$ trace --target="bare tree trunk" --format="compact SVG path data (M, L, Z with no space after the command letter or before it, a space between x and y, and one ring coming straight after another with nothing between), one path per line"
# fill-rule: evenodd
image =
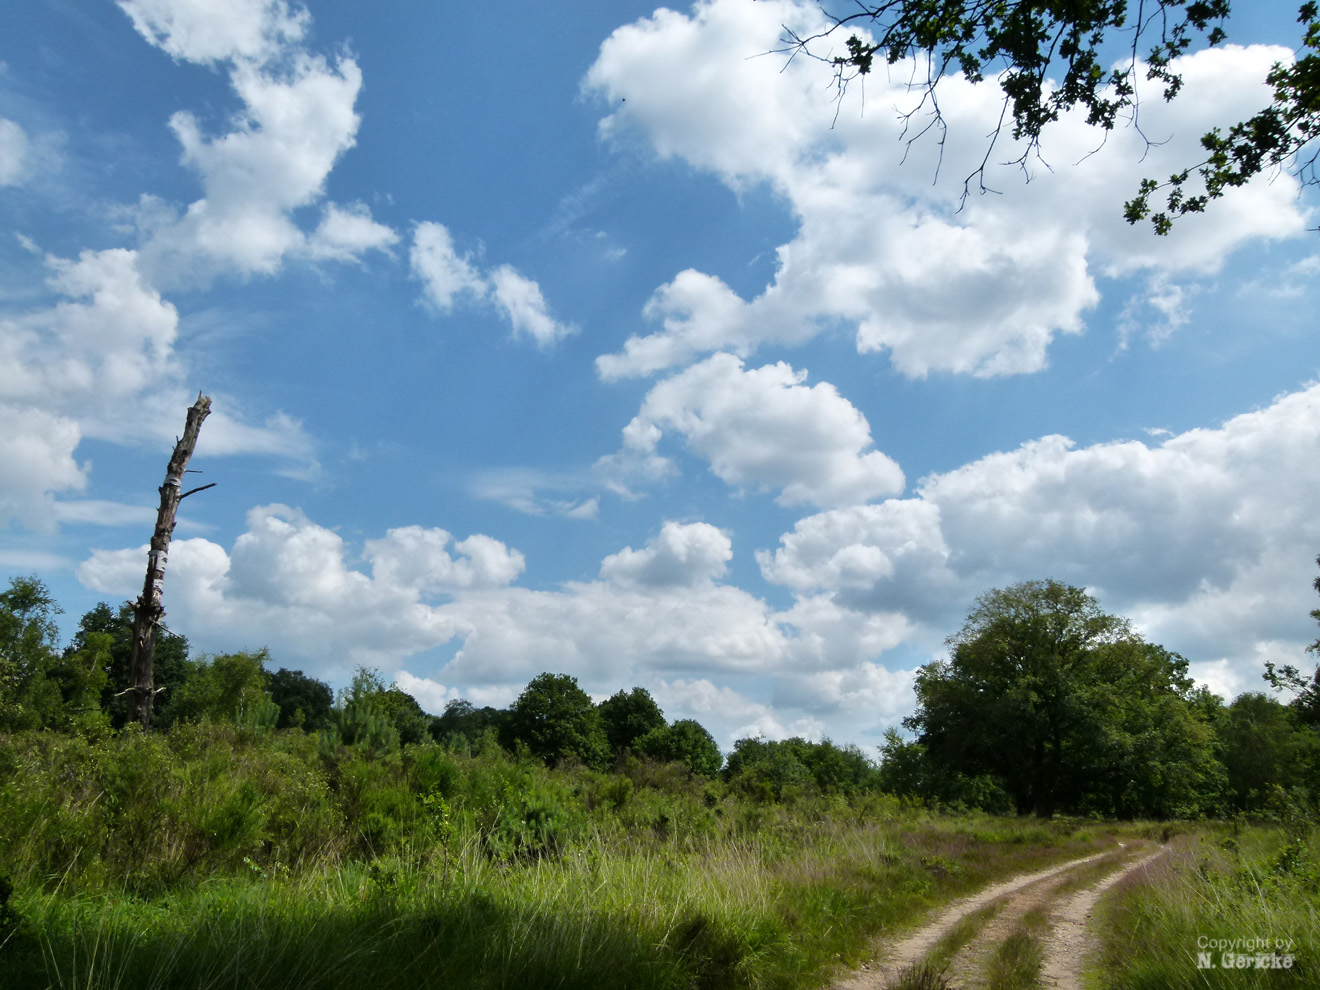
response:
M132 684L128 691L130 695L130 719L140 722L144 729L149 727L154 698L153 663L157 630L164 615L162 600L164 572L178 505L183 497L193 492L181 493L181 482L195 447L201 424L210 412L210 398L200 394L188 411L183 436L178 441L168 465L165 480L159 489L160 499L157 520L148 555L148 562L142 594L136 602L130 665Z

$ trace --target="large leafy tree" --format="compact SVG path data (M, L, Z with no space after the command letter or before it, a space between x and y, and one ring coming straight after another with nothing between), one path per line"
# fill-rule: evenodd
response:
M630 692L620 691L603 701L598 706L609 746L616 754L633 747L637 740L654 730L666 728L666 723L662 710L645 688L635 686Z
M720 771L724 758L714 738L699 722L691 719L683 719L653 729L635 741L636 750L649 758L667 762L683 763L691 773L712 778Z
M1014 139L1025 139L1019 162L1038 152L1043 131L1066 111L1082 107L1089 122L1107 131L1125 118L1135 119L1143 83L1152 82L1166 101L1175 98L1183 85L1174 60L1198 44L1217 45L1228 39L1229 0L1153 0L1135 5L1126 0L877 0L826 6L839 12L823 35L791 38L793 50L832 61L841 93L851 81L872 72L876 62L894 64L913 57L918 67L911 84L919 98L908 114L915 136L944 127L937 94L941 79L956 74L975 82L996 75L1003 92L1003 109L979 168L966 178L964 196L977 182L984 191L984 171L1006 122ZM1150 219L1157 233L1167 233L1176 217L1204 210L1209 201L1275 167L1289 167L1306 183L1316 182L1314 139L1320 136L1320 21L1315 0L1308 0L1299 10L1301 38L1295 62L1276 64L1266 79L1273 100L1255 115L1224 132L1216 128L1202 137L1205 158L1164 179L1147 179L1124 210L1129 223ZM847 30L846 55L824 51L823 38ZM1164 209L1152 209L1151 197L1161 189L1167 194ZM1191 192L1186 184L1195 173L1201 188ZM1129 54L1115 65L1111 57L1122 50Z
M906 721L931 768L928 777L994 781L1010 795L1018 809L1047 815L1062 810L1091 810L1122 815L1187 813L1217 796L1219 779L1212 753L1212 739L1181 657L1142 641L1122 618L1107 614L1085 590L1050 580L1027 582L980 596L961 630L950 639L950 656L921 668L916 679L917 709Z
M509 710L509 717L503 728L504 742L511 747L520 742L552 767L566 759L575 759L590 767L601 769L608 763L609 750L600 714L588 695L578 685L576 678L563 674L542 673L530 682Z
M333 703L333 693L328 684L304 674L301 670L291 670L280 667L270 678L268 687L272 701L279 707L278 728L299 727L309 731L325 728L329 725Z

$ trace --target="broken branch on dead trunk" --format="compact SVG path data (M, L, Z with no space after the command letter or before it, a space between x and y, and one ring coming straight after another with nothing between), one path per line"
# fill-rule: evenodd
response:
M142 593L134 605L134 626L130 665L132 682L126 693L130 694L130 719L139 722L145 730L149 726L153 699L159 691L153 684L153 665L156 636L163 616L163 577L178 506L181 499L181 481L194 450L202 422L210 412L210 398L199 393L197 400L188 410L183 436L178 440L168 465L164 483L159 487L160 499L156 524L149 550L146 574ZM185 494L192 494L203 489L195 489Z

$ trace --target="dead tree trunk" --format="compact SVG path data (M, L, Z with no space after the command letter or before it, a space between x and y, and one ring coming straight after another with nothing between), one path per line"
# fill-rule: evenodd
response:
M160 499L156 525L150 544L146 574L142 594L136 602L130 665L132 681L130 688L130 719L138 721L144 729L149 727L155 693L153 675L154 650L157 632L164 614L162 599L164 572L178 505L183 497L201 489L181 493L181 482L195 447L200 427L210 410L210 398L200 394L188 411L183 436L177 442L167 468L166 479L159 489Z

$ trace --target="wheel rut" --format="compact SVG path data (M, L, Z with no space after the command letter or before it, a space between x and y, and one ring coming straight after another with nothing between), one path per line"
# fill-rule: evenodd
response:
M949 905L924 926L887 947L879 959L832 982L830 990L884 990L899 985L902 974L928 960L937 963L950 990L979 990L986 986L987 965L999 946L1022 929L1027 915L1031 915L1031 930L1038 936L1042 957L1039 986L1064 990L1081 990L1081 970L1090 944L1085 923L1102 893L1127 875L1150 864L1163 850L1152 851L1149 842L1132 842L1113 849L1003 881ZM940 945L951 938L963 942L959 946ZM965 927L979 925L979 929L969 936Z

